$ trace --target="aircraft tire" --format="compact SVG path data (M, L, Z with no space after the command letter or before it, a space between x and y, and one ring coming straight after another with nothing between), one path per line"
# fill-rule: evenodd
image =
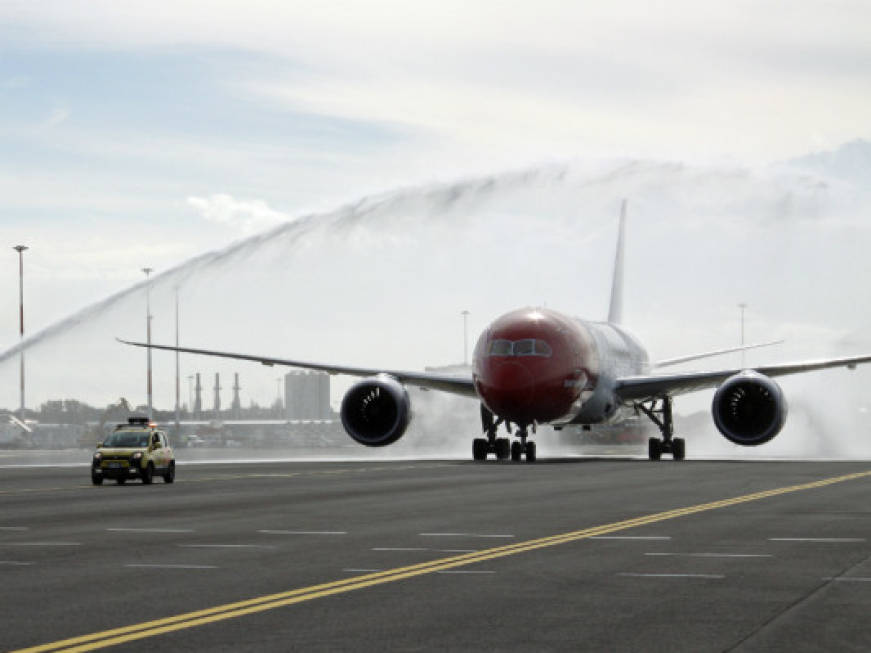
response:
M482 461L486 460L489 446L487 440L480 438L473 439L473 459L476 461Z
M515 441L511 445L510 453L512 461L517 462L521 460L522 455L522 451L521 446L519 442Z
M511 454L510 441L506 438L498 438L495 442L496 458L499 460L505 460L509 458Z
M648 449L649 459L652 461L656 461L660 460L662 452L662 448L661 441L657 438L653 437L648 439Z
M672 447L673 459L676 461L681 461L685 459L685 440L682 438L673 438L672 443Z
M526 448L526 460L529 464L536 461L536 444L533 442L528 442Z

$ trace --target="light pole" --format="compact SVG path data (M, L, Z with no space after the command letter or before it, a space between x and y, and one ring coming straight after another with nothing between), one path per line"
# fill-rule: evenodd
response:
M147 416L150 423L153 415L152 400L152 363L151 346L151 322L152 318L150 310L150 275L154 268L146 267L142 269L146 276L146 290L147 344L147 401L148 411Z
M467 330L468 316L471 313L467 310L464 310L460 313L463 317L463 326L464 348L464 353L463 364L466 365L468 364L468 340L467 336L468 328Z
M12 248L19 253L19 284L20 306L20 340L22 344L20 352L20 413L19 417L23 420L25 407L25 358L23 345L24 333L23 283L23 252L29 248L24 245L17 245Z
M745 343L745 311L747 304L745 303L739 303L738 306L740 310L740 345L743 347ZM745 366L745 352L746 351L742 350L741 354L742 370Z
M175 352L175 437L178 438L180 431L180 380L179 357L178 348ZM179 289L177 284L175 287L175 347L179 348Z

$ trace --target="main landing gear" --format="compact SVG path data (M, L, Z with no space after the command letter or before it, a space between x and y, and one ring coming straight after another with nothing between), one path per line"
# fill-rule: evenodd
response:
M685 442L683 438L673 437L672 402L671 397L665 397L658 400L653 400L649 402L636 404L636 408L640 410L659 427L663 438L652 437L648 441L648 451L649 459L653 461L659 461L663 453L672 455L673 460L678 461L685 460Z
M488 437L473 439L473 460L478 461L485 461L490 453L494 453L497 460L505 460L510 457L512 461L520 461L525 454L527 462L534 462L536 458L536 447L534 442L527 442L528 432L526 427L519 427L516 434L521 440L511 443L509 438L497 437L498 426L506 422L501 418L497 419L482 403L481 408L482 429ZM510 425L506 424L506 428L510 429Z

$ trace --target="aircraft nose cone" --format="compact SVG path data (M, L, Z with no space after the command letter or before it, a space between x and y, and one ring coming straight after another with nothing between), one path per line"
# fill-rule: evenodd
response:
M485 400L497 414L511 417L517 420L521 419L525 410L533 403L535 387L534 377L524 366L517 362L511 361L493 365L488 376Z

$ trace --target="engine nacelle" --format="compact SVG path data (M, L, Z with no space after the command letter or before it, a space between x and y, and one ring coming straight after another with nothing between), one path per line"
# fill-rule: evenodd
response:
M404 433L411 419L410 399L404 386L391 376L379 375L358 381L347 392L342 401L340 412L343 426L348 434L358 443L368 446L384 446L397 441Z
M729 440L739 445L754 446L766 443L778 434L786 421L787 413L787 405L780 386L771 379L754 371L745 371L734 375L722 383L714 395L712 406L713 419L719 431Z

